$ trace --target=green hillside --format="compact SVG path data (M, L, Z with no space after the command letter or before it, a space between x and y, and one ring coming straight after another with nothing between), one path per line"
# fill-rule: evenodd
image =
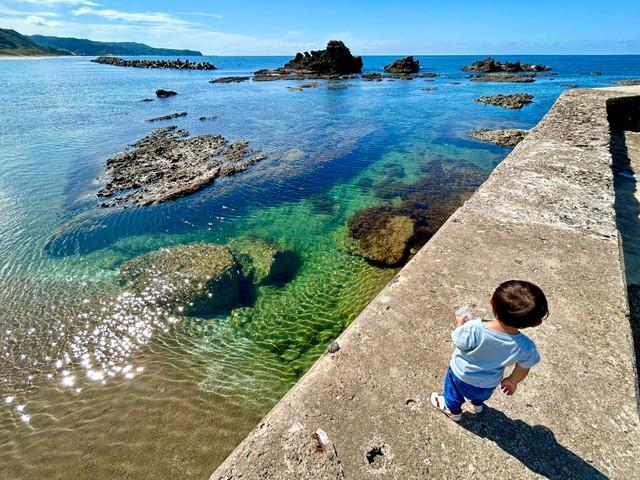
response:
M154 48L142 43L130 42L102 42L85 39L69 38L51 36L33 35L28 38L43 48L52 48L64 50L76 55L86 55L90 56L109 55L145 55L168 56L202 56L202 52L191 50L183 50Z
M44 47L37 44L28 37L24 36L13 30L0 28L0 56L30 56L53 55L60 55L68 53L56 48Z

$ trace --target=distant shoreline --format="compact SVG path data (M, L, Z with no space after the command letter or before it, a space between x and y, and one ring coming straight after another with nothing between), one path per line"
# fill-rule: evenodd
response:
M3 60L38 60L60 58L75 58L81 56L73 55L36 55L32 56L26 55L0 55L0 61Z

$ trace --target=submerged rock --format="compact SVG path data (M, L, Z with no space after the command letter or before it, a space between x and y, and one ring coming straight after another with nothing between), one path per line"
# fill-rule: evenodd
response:
M155 91L155 93L157 97L162 98L166 98L177 95L177 92L169 90L159 89Z
M190 137L188 131L176 130L175 125L158 129L133 144L133 148L108 159L103 180L104 186L96 193L100 197L106 197L111 199L101 203L102 208L120 205L130 206L135 205L144 206L179 198L193 193L211 185L218 176L229 176L245 170L251 165L266 158L253 152L248 146L248 141L238 141L231 143L221 136L209 135Z
M509 109L520 109L525 105L532 102L533 96L526 93L517 93L508 95L499 94L491 96L484 96L474 99L475 102L498 106Z
M227 77L222 77L210 80L209 83L214 83L212 84L221 83L238 83L243 82L249 80L250 77L246 76L231 76Z
M366 81L382 81L384 77L381 73L375 73L371 72L373 73L367 73L362 75L361 78Z
M389 266L397 265L405 258L408 243L414 234L415 221L407 216L396 214L393 208L388 206L379 206L365 209L354 215L348 222L348 227L351 237L355 240L357 253L369 260Z
M467 132L469 136L475 139L486 142L493 143L500 146L509 147L513 147L523 140L528 132L526 130L516 129L499 129L495 130L487 129L480 129Z
M348 233L355 246L350 245L353 252L375 263L390 266L399 265L429 240L447 219L486 178L486 172L471 163L445 157L439 157L428 162L423 168L425 174L417 183L410 183L397 179L403 175L402 169L392 165L384 175L376 179L372 186L377 196L391 204L368 208L356 213L348 222ZM412 233L409 235L409 221L412 225Z
M517 73L488 73L484 74L474 75L471 78L472 81L477 82L512 83L531 83L535 81L535 74Z
M125 286L143 297L152 297L157 304L169 307L182 307L184 315L207 316L221 309L235 305L239 298L239 282L238 265L230 250L224 246L201 243L166 248L137 257L124 263L120 270L120 281Z
M486 59L474 62L470 65L463 67L462 71L467 71L484 73L503 72L542 72L551 70L551 67L540 64L522 64L518 61L512 63L507 61L503 63L490 57L484 58Z
M168 120L183 117L188 115L188 113L186 112L178 112L176 113L170 114L151 118L146 120L146 122L152 122Z
M229 248L237 259L242 268L242 274L245 279L257 285L278 284L286 282L294 276L299 266L300 260L296 254L281 247L256 237L247 237L233 240L229 244Z
M325 50L297 53L295 57L280 68L272 70L264 69L255 72L253 80L258 81L284 79L327 78L334 78L346 75L351 75L360 73L363 65L362 58L353 56L348 48L340 41L330 40Z
M411 74L419 72L420 68L420 64L418 60L415 60L413 56L408 56L385 66L384 70L391 73Z
M208 62L199 62L183 61L179 59L175 60L153 60L133 59L129 60L113 56L101 56L91 60L94 63L125 67L144 68L178 69L187 70L213 70L217 68L214 65Z

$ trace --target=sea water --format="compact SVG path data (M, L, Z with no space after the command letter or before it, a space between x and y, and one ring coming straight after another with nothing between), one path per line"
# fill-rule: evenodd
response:
M479 128L533 128L562 91L572 87L613 86L617 80L640 76L640 56L521 56L521 62L549 64L557 75L540 77L532 84L473 83L460 68L479 57L418 57L424 70L438 77L368 82L360 79L321 81L319 86L292 92L287 88L301 83L287 81L210 84L209 79L278 67L287 57L203 57L220 68L215 71L145 70L94 64L87 57L0 61L0 479L70 478L206 478L398 270L372 265L346 247L348 218L365 207L402 202L403 192L438 185L430 202L462 202L442 195L443 188L472 171L474 178L485 178L510 150L469 139L465 132ZM211 318L182 317L179 312L122 315L129 301L118 282L118 266L133 257L165 247L195 242L224 243L246 237L259 237L294 252L301 261L291 281L259 287L251 300ZM106 160L155 128L173 124L194 134L213 133L231 140L244 139L269 158L244 173L216 181L211 187L185 198L150 207L108 210L97 207L99 182ZM477 96L519 92L534 94L534 102L520 110L506 110L472 101ZM395 57L364 57L366 72L378 72ZM145 119L180 111L189 112L187 117L150 124ZM170 99L155 99L154 91L161 87L179 92Z

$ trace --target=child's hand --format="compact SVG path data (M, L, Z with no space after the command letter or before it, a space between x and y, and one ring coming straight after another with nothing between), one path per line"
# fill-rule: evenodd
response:
M508 377L502 380L501 385L502 392L509 396L513 396L516 391L517 387L517 383L516 383Z

